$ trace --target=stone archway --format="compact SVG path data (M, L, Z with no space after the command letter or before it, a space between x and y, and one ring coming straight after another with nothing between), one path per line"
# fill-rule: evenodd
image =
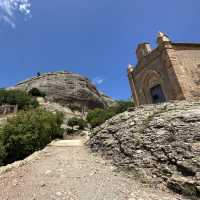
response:
M160 74L157 71L153 70L149 70L145 72L144 77L142 81L142 89L145 100L145 103L149 104L150 103L157 103L166 101L166 95L164 89L162 78Z

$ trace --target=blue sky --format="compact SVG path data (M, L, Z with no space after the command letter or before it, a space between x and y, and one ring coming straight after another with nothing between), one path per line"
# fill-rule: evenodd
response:
M42 0L15 0L16 4L12 7L10 4L12 0L0 0L0 66L1 70L0 77L0 87L10 86L39 72L58 71L66 70L79 73L84 75L95 82L98 88L102 91L116 99L127 99L131 96L127 78L126 70L129 63L136 64L135 51L137 44L145 41L150 42L155 48L155 43L157 32L160 31L167 33L173 41L186 42L200 42L200 0L167 0L169 1L155 0L150 1L144 0Z

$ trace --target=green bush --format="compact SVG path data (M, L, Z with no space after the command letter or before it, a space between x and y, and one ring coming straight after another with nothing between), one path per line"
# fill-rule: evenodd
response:
M134 106L133 102L129 101L117 101L115 105L109 108L105 109L96 108L96 109L89 111L87 117L87 121L91 126L93 128L100 125L110 118L117 114L121 113L125 111L130 107L134 107Z
M82 111L82 107L78 105L70 104L68 104L68 107L73 111L83 112Z
M47 95L45 93L41 91L37 88L33 88L27 93L30 95L34 97L44 97Z
M4 161L6 157L6 152L5 147L3 143L2 130L1 128L0 131L0 165L1 167L4 163Z
M4 89L0 90L0 105L6 104L13 105L18 105L18 108L21 109L25 109L34 108L38 107L39 104L38 104L37 100L36 100L27 94L26 92L18 90L2 90Z
M0 145L0 166L3 166L4 164L4 163L6 156L6 152L5 148L1 142L0 143L1 147Z
M74 117L70 119L69 119L67 123L68 126L72 127L72 130L74 126L79 126L79 130L83 130L86 126L87 124L84 120L79 118Z
M131 101L126 101L120 100L118 101L117 101L115 106L110 109L112 109L113 108L115 113L117 114L127 111L128 108L133 107L134 107L134 103Z
M106 121L108 119L114 116L115 115L114 111L113 111L110 109L104 109L96 108L96 109L89 111L88 115L87 116L87 120L88 122L91 126L93 128L100 125Z
M74 133L74 130L72 128L68 128L64 131L69 135L70 135Z
M1 135L1 143L4 148L0 154L4 155L4 151L6 152L6 156L3 163L10 163L17 160L22 159L34 152L43 148L54 139L62 137L64 131L60 128L63 121L63 114L59 113L54 114L50 112L40 109L33 109L35 110L23 111L19 112L16 116L8 120L7 124L2 128Z

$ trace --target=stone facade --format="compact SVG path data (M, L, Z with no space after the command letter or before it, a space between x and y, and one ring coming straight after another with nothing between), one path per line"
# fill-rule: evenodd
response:
M194 43L173 43L169 38L169 37L162 33L159 33L157 40L158 47L152 50L150 44L144 43L139 45L136 51L138 62L136 66L129 65L128 70L128 75L133 97L136 105L156 103L173 100L200 100L200 44Z

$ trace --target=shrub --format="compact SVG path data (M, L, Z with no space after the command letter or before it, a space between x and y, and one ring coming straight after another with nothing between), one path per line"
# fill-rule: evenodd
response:
M3 166L4 165L4 161L6 157L6 152L5 148L1 142L0 143L1 147L0 145L0 166Z
M79 118L74 117L70 119L69 119L67 123L68 125L68 126L72 127L72 130L74 126L79 126L79 130L83 130L86 126L87 124L84 120Z
M2 128L0 131L0 166L2 166L6 157L6 152L5 147L3 143L2 132Z
M100 125L110 118L117 114L121 113L125 111L130 107L134 107L134 106L133 102L129 101L117 101L115 105L109 108L105 109L103 109L97 108L88 112L87 118L87 122L90 123L91 127L93 128Z
M6 104L13 105L18 105L18 108L21 109L35 108L38 107L39 104L38 104L37 100L34 99L25 92L24 91L16 90L0 90L0 105Z
M106 121L108 119L114 116L115 114L111 109L107 109L103 110L105 109L96 108L96 109L89 111L88 116L87 114L87 118L88 124L89 122L92 128L93 128L100 125Z
M69 135L74 133L74 130L72 128L68 128L65 130L68 135L69 133Z
M19 112L16 116L8 120L7 124L2 128L2 135L1 133L2 138L1 140L7 154L5 159L5 163L10 163L17 160L22 159L34 152L44 147L54 139L62 137L63 131L61 128L61 125L63 121L63 115L60 113L53 114L53 113L40 109L34 109L36 110L23 111Z
M120 100L118 101L117 101L115 106L113 108L115 113L117 114L127 111L128 108L133 107L134 107L134 103L131 101L126 101Z
M68 107L73 111L83 112L82 111L82 107L78 105L73 104L69 104Z
M44 97L47 95L45 93L41 91L37 88L33 88L27 93L30 95L34 97Z

